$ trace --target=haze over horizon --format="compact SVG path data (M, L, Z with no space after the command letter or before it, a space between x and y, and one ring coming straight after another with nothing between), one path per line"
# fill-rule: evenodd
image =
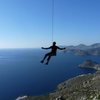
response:
M35 48L44 46L48 46L52 44L52 18L52 0L0 0L0 48ZM54 5L54 41L56 41L58 46L59 45L74 45L83 44L90 45L94 43L100 43L100 0L54 0L55 4Z

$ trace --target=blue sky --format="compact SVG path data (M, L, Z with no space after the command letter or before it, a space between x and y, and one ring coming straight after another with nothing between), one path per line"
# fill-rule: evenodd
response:
M0 48L31 48L38 47L47 46L51 45L52 41L52 0L0 0ZM53 0L55 1L54 12L54 39L57 43L59 45L76 45L82 43L89 45L90 44L100 42L100 0Z

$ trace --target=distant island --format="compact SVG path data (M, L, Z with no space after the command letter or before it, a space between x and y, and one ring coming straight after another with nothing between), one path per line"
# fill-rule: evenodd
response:
M16 100L100 100L100 64L97 63L97 62L90 60L86 60L86 61L79 65L79 67L84 68L92 68L97 70L97 72L93 74L86 74L80 75L76 77L70 79L64 82L60 83L57 87L56 91L47 95L37 96L27 96L19 97L19 99L17 98Z
M100 70L100 64L98 64L98 63L91 60L86 60L86 61L79 65L79 67L84 68L92 68L98 70Z
M91 55L100 56L100 43L96 43L88 46L83 44L82 44L75 46L66 46L67 50L65 51L70 52L71 52L75 54L76 55L81 55L82 56L87 55Z

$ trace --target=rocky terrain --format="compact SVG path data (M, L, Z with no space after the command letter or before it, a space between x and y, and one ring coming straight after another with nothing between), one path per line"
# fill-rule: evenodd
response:
M97 73L91 74L86 74L77 76L66 81L61 83L58 85L56 90L54 91L56 92L53 92L47 95L41 96L26 96L17 98L16 100L100 100L100 64L98 64L98 63L91 60L87 60L78 66L81 66L79 67L86 68L93 68L99 71L95 72Z
M58 85L57 89L56 91L45 96L29 96L25 98L21 99L18 100L100 100L100 71L95 72L97 73L92 74L88 74L80 75L71 79L68 80Z

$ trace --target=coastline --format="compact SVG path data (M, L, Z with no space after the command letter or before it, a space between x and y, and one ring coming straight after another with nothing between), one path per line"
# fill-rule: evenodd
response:
M74 77L63 82L58 85L56 90L54 90L56 91L48 94L49 95L33 96L24 96L24 98L22 97L19 99L17 98L16 100L84 100L82 99L87 100L100 100L100 85L99 87L100 81L100 70L94 66L90 67L91 66L85 68L91 68L98 70L93 74L84 74ZM84 68L86 67L82 67Z

